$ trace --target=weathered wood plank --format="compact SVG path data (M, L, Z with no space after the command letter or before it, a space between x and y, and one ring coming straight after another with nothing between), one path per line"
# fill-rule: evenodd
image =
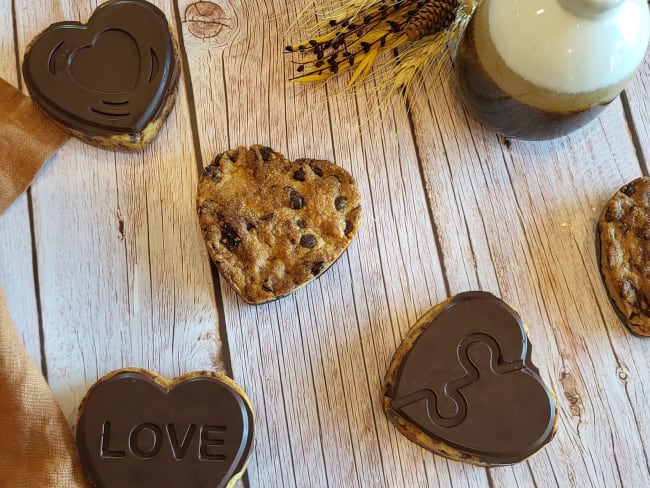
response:
M0 218L0 286L5 292L11 314L25 344L26 349L39 368L41 367L41 352L39 332L39 322L32 256L32 236L30 228L30 220L28 198L24 193ZM0 21L0 76L14 86L19 88L19 79L16 61L16 50L12 17L12 0L0 0L0 11L5 12Z
M248 470L252 486L262 486L271 479L281 486L420 486L450 481L454 486L488 486L486 472L437 458L404 439L384 418L380 405L383 377L390 358L404 333L420 314L447 295L437 256L434 238L405 109L397 105L378 125L358 124L369 115L355 109L375 93L361 94L359 101L339 97L326 104L324 88L292 86L285 83L293 72L288 59L282 57L283 34L299 6L288 6L279 2L218 3L230 28L225 28L213 39L196 38L186 15L191 2L178 3L190 69L204 164L228 147L261 143L274 147L290 157L313 156L333 159L356 175L364 200L364 220L358 237L345 255L320 279L279 302L254 308L245 304L222 282L223 300L235 379L245 387L259 411L257 446Z
M626 89L622 98L631 129L631 134L636 144L637 156L641 163L640 172L629 177L625 182L642 174L648 177L648 159L650 155L650 116L648 112L650 108L650 96L647 89L650 84L650 52L648 52L640 69ZM650 386L644 381L646 377L645 372L650 361L647 345L643 338L632 337L620 331L616 334L612 334L611 338L617 349L617 362L616 375L625 388L625 401L635 405L640 405L650 392ZM641 434L641 441L643 445L643 451L635 454L635 462L650 470L650 446L648 440L648 434L650 430L650 419L644 410L636 408L633 413L633 420ZM617 188L611 188L612 195Z
M504 141L466 118L448 83L436 79L426 82L430 95L414 100L416 137L442 250L443 260L452 293L475 287L498 293L518 309L529 326L534 360L557 395L561 418L556 438L543 453L515 467L490 470L496 486L516 484L530 476L539 483L551 480L572 486L614 486L648 482L648 466L644 459L647 427L636 419L647 417L646 410L628 399L630 387L620 380L621 358L630 366L648 364L642 342L624 330L608 303L595 259L595 226L601 206L619 186L641 172L628 132L621 103L616 101L597 122L570 137L546 143ZM630 466L629 452L639 461ZM638 396L646 393L640 382Z
M89 384L112 369L129 366L149 368L169 377L199 369L223 369L218 357L217 315L210 285L212 278L194 214L196 166L184 88L182 82L175 108L158 137L144 152L132 154L98 149L70 139L33 186L34 228L46 358L50 384L70 422L74 421L76 407ZM19 49L21 53L32 36L53 22L65 20L86 21L97 4L89 2L38 3L16 2ZM172 18L171 2L156 2Z
M628 112L628 116L633 127L633 133L636 138L639 155L643 162L642 168L644 175L648 176L648 161L650 158L650 98L649 94L650 86L650 50L646 55L644 62L623 93L622 97Z
M333 124L334 140L343 140L356 124L362 124L361 147L352 144L353 150L364 151L351 157L358 166L357 173L363 173L362 164L369 180L361 184L369 198L369 219L374 228L374 233L366 234L366 242L360 235L360 249L364 249L359 258L363 274L369 274L371 278L363 283L363 290L372 289L374 283L381 283L384 290L376 302L370 301L370 321L368 330L376 351L377 359L375 390L381 393L384 374L395 350L412 324L431 306L447 297L446 281L438 255L434 223L430 219L409 121L404 105L398 101L387 105L375 121L370 111L381 104L381 96L371 84L359 91L358 103L359 112L356 116L344 99L334 98L332 102ZM388 477L388 485L405 486L436 485L434 480L449 473L451 486L485 486L488 482L485 471L438 458L408 441L383 419L383 415L377 407L378 423L378 442L382 449L382 458ZM363 350L367 363L374 359ZM386 437L391 439L390 449L386 448ZM364 264L369 262L377 264L369 268ZM345 82L341 80L337 90L342 88Z
M103 151L71 139L46 167L32 189L34 251L26 196L0 218L0 279L30 353L39 359L37 296L40 300L49 381L70 420L88 384L109 370L124 366L148 367L170 376L201 368L224 370L215 303L222 303L234 377L248 392L257 411L258 433L248 475L251 486L650 486L649 460L650 417L644 406L650 393L646 370L650 358L644 340L630 335L611 309L595 263L594 230L600 207L620 185L646 171L644 161L648 148L648 63L631 84L623 101L615 101L599 120L580 133L548 143L505 141L467 119L446 80L427 80L428 94L411 98L412 118L399 101L390 102L370 123L366 102L375 107L380 98L371 83L352 94L328 98L345 80L323 87L289 85L290 59L281 54L284 32L302 6L281 0L215 1L219 21L202 25L188 8L198 3L159 1L182 40L187 72L174 112L152 147L138 154ZM518 309L529 326L534 361L557 395L561 415L557 437L542 453L516 466L486 470L436 457L406 440L386 421L380 408L382 377L397 345L417 317L446 296L470 289L496 292ZM256 307L242 303L223 281L215 282L196 222L194 199L198 169L225 148L255 143L267 144L291 157L312 156L335 160L356 175L364 200L364 218L359 234L344 256L321 278L279 302ZM35 33L56 20L85 20L99 2L38 2L15 1L19 53ZM0 36L0 75L17 85L11 18ZM38 282L35 290L32 251L36 259ZM11 1L0 0L2 11L11 11Z

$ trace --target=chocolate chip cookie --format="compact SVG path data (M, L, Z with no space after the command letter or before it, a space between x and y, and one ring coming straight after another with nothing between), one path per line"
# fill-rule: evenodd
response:
M609 294L629 329L634 333L646 336L650 335L649 305L650 301L650 177L641 177L625 185L617 191L604 208L599 218L600 266L603 278Z
M198 184L197 207L200 225L210 255L224 278L245 301L256 304L266 302L288 294L321 274L334 263L351 242L358 228L361 210L360 195L352 175L330 161L303 158L291 161L268 147L256 145L249 148L239 147L218 155L212 163L205 168Z

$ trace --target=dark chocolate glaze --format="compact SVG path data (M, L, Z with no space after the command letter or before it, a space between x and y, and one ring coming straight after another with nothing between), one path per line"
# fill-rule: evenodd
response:
M63 125L87 135L108 136L118 134L138 134L161 113L167 99L175 90L178 80L179 72L172 39L165 16L157 7L143 0L113 0L98 7L86 25L76 22L62 22L53 24L35 38L27 49L23 65L23 74L26 85L33 99L52 117Z
M433 318L432 322L425 327L399 366L392 392L391 408L414 424L427 435L487 464L512 464L531 456L552 438L556 411L554 400L531 361L531 349L521 320L517 313L500 299L487 292L466 292L458 295Z
M469 114L489 129L508 137L531 140L547 140L566 135L582 127L597 117L611 101L585 109L561 111L545 110L525 103L506 92L489 76L480 60L476 50L475 23L472 19L469 24L464 39L460 44L455 60L455 69L458 94Z
M162 386L145 373L134 371L124 371L96 384L89 392L81 407L76 439L83 470L94 488L116 488L175 487L210 488L226 486L230 479L244 468L252 445L254 434L254 419L252 410L245 399L232 387L214 376L193 376L178 383L170 390Z

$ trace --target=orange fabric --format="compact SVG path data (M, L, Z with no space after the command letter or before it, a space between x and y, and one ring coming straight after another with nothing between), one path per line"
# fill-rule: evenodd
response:
M86 486L81 475L78 458L69 427L43 376L29 357L9 315L4 294L0 289L0 487L23 488L72 488Z
M74 488L86 486L81 473L77 454L69 427L43 376L29 357L9 314L4 292L0 288L0 488ZM0 78L0 215L27 188L44 163L67 138L66 134L40 111L32 101Z
M67 133L46 116L37 105L33 103L31 99L0 78L0 214L4 212L16 198L29 186L40 169L46 161L65 141L68 137Z

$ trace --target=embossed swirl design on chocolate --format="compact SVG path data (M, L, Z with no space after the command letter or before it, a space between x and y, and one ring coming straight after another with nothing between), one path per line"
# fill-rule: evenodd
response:
M141 131L160 114L167 98L176 88L179 70L174 54L174 46L165 16L157 7L143 0L114 0L101 5L93 14L86 25L76 22L61 22L53 24L34 39L26 51L23 68L25 82L33 99L53 118L64 125L88 135L134 134Z

